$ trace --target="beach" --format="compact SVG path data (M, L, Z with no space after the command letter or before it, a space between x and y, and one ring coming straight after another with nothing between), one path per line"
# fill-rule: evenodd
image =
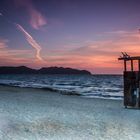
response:
M122 100L100 99L88 98L84 98L80 96L68 95L63 95L57 92L42 89L26 88L15 87L7 86L0 86L0 140L139 140L140 136L140 110L136 109L125 109Z

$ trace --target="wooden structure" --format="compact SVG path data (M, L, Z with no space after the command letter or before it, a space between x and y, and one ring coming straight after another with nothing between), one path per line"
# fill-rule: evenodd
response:
M123 75L124 79L124 105L127 109L127 107L131 107L140 108L140 56L136 56L132 57L127 54L122 52L122 56L119 56L121 57L117 59L119 60L123 60L124 62L124 71ZM136 61L138 61L138 70L136 71L134 70L134 66L133 62ZM130 61L130 70L127 70L127 62Z

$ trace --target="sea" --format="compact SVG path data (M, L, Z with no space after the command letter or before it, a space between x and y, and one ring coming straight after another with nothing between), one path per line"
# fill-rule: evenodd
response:
M37 74L39 75L32 74L34 75L14 74L16 75L12 74L7 75L3 74L5 75L0 75L0 85L14 86L17 87L26 88L24 87L33 88L38 88L47 90L52 91L56 91L60 93L60 94L75 95L81 96L87 98L95 98L112 99L119 100L123 99L123 79L122 75L42 75Z

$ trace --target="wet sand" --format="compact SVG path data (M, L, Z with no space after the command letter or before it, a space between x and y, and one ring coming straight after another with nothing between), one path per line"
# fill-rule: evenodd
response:
M58 93L39 89L23 88L3 86L0 86L0 140L140 140L140 110L132 109L124 109L122 101L118 100L92 99L85 98L77 96L62 95Z

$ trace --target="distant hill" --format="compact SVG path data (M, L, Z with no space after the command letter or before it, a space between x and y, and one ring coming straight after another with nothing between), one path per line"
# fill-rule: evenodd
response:
M0 74L32 74L36 73L36 70L23 66L15 67L6 66L2 66L1 68L0 66Z
M38 70L29 68L25 66L14 67L6 66L1 66L0 69L0 74L75 74L88 75L92 74L88 71L84 70L80 70L71 68L55 67L45 67Z

